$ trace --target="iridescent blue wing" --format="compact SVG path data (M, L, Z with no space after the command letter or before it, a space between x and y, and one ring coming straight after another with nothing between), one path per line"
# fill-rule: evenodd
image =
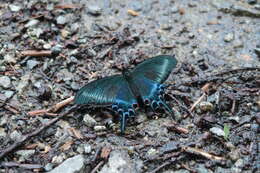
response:
M149 104L154 109L158 107L158 106L162 106L166 108L167 111L173 114L172 110L166 105L161 96L163 93L164 86L162 84L168 77L172 70L172 69L176 67L177 61L174 56L165 55L161 55L149 59L139 64L132 70L131 75L131 82L136 86L138 86L138 89L142 99L145 104Z
M115 76L106 77L89 83L80 89L77 93L75 97L75 103L78 104L94 105L107 106L111 106L113 110L119 113L120 114L121 122L121 131L124 132L127 117L129 116L133 116L135 113L133 108L136 103L137 105L137 102L129 87L127 82L123 77L122 75L113 75Z

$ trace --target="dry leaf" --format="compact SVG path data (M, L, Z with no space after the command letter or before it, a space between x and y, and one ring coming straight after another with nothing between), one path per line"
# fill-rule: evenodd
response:
M35 144L30 144L25 146L26 149L35 149L38 145L38 143L33 143Z
M48 153L50 151L51 147L52 146L47 145L44 147L44 151L41 153Z
M74 134L72 135L78 139L83 139L83 137L80 131L74 128L69 128L69 130Z
M59 148L63 151L65 151L71 148L71 146L74 142L71 140L69 141L68 141Z

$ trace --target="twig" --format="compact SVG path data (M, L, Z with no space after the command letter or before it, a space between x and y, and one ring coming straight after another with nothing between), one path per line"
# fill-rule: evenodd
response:
M28 112L28 115L32 116L39 115L45 115L43 114L54 116L52 115L56 115L50 112L56 112L61 108L71 103L72 101L73 103L74 97L75 96L72 96L56 104L50 108L48 109L36 110Z
M203 100L206 95L204 92L203 95L194 103L190 109L190 111L193 111L196 106Z
M188 153L199 155L211 160L220 161L224 161L225 159L225 158L213 155L200 149L198 149L190 147L185 147L181 148L184 149L182 150Z
M155 169L152 171L148 173L155 173L159 171L161 169L169 165L170 164L172 163L170 161L166 161L168 162L165 162Z
M114 47L110 47L108 48L102 52L98 55L97 59L101 59L105 57L112 49Z
M51 56L52 55L52 51L50 50L26 50L21 52L21 56L38 56L36 57L43 56Z
M183 163L182 162L181 167L182 167L192 173L196 173L198 172L188 167L188 165L187 165Z
M20 112L16 110L16 109L9 105L7 105L3 107L5 108L5 109L13 113L14 114L18 114Z
M43 109L44 110L36 110L28 112L29 117L30 116L43 115L47 113L47 110Z
M72 112L78 107L78 105L74 105L68 110L59 116L51 120L44 124L39 128L29 134L25 135L18 141L13 144L7 148L2 150L0 154L0 160L6 155L12 152L17 148L21 146L27 141L31 139L32 137L36 136L49 127L58 121Z
M97 172L100 167L104 164L104 161L100 161L97 165L91 172L92 173L93 173Z
M3 167L20 167L26 169L39 169L43 168L43 166L38 164L24 164L13 162L2 162L0 166Z
M56 112L61 108L73 102L74 98L74 96L72 96L56 104L52 107L50 109L49 108L47 112Z
M80 8L81 6L80 5L70 4L58 4L60 5L56 5L55 8L60 9L71 9Z
M13 93L10 97L6 99L2 102L0 102L1 103L0 108L5 106L8 101L10 101L17 92L16 90L14 93L13 91Z

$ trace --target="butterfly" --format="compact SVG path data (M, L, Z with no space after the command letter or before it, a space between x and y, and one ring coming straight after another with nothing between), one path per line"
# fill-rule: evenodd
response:
M76 104L83 105L97 105L107 107L109 107L118 114L120 115L120 127L121 133L124 133L126 125L127 119L136 115L137 108L142 107L149 107L153 110L158 108L162 108L172 115L174 114L171 108L165 103L164 98L164 91L166 87L163 83L168 77L172 70L172 69L176 67L177 61L174 55L160 55L148 59L139 64L133 69L123 69L122 74L105 77L94 81L89 83L80 89L77 93L74 100Z

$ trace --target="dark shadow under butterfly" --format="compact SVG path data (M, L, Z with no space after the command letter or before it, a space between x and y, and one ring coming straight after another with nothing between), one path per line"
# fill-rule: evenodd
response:
M127 119L136 115L136 108L141 107L150 106L154 110L160 107L164 109L168 112L173 116L174 114L172 110L165 102L163 96L165 87L162 83L167 79L172 70L176 66L177 62L175 56L165 55L161 55L146 60L139 64L132 70L123 70L122 75L115 75L96 80L87 84L78 91L75 98L75 103L78 104L93 105L106 106L110 106L112 109L114 111L120 115L121 126L121 132L124 133Z

